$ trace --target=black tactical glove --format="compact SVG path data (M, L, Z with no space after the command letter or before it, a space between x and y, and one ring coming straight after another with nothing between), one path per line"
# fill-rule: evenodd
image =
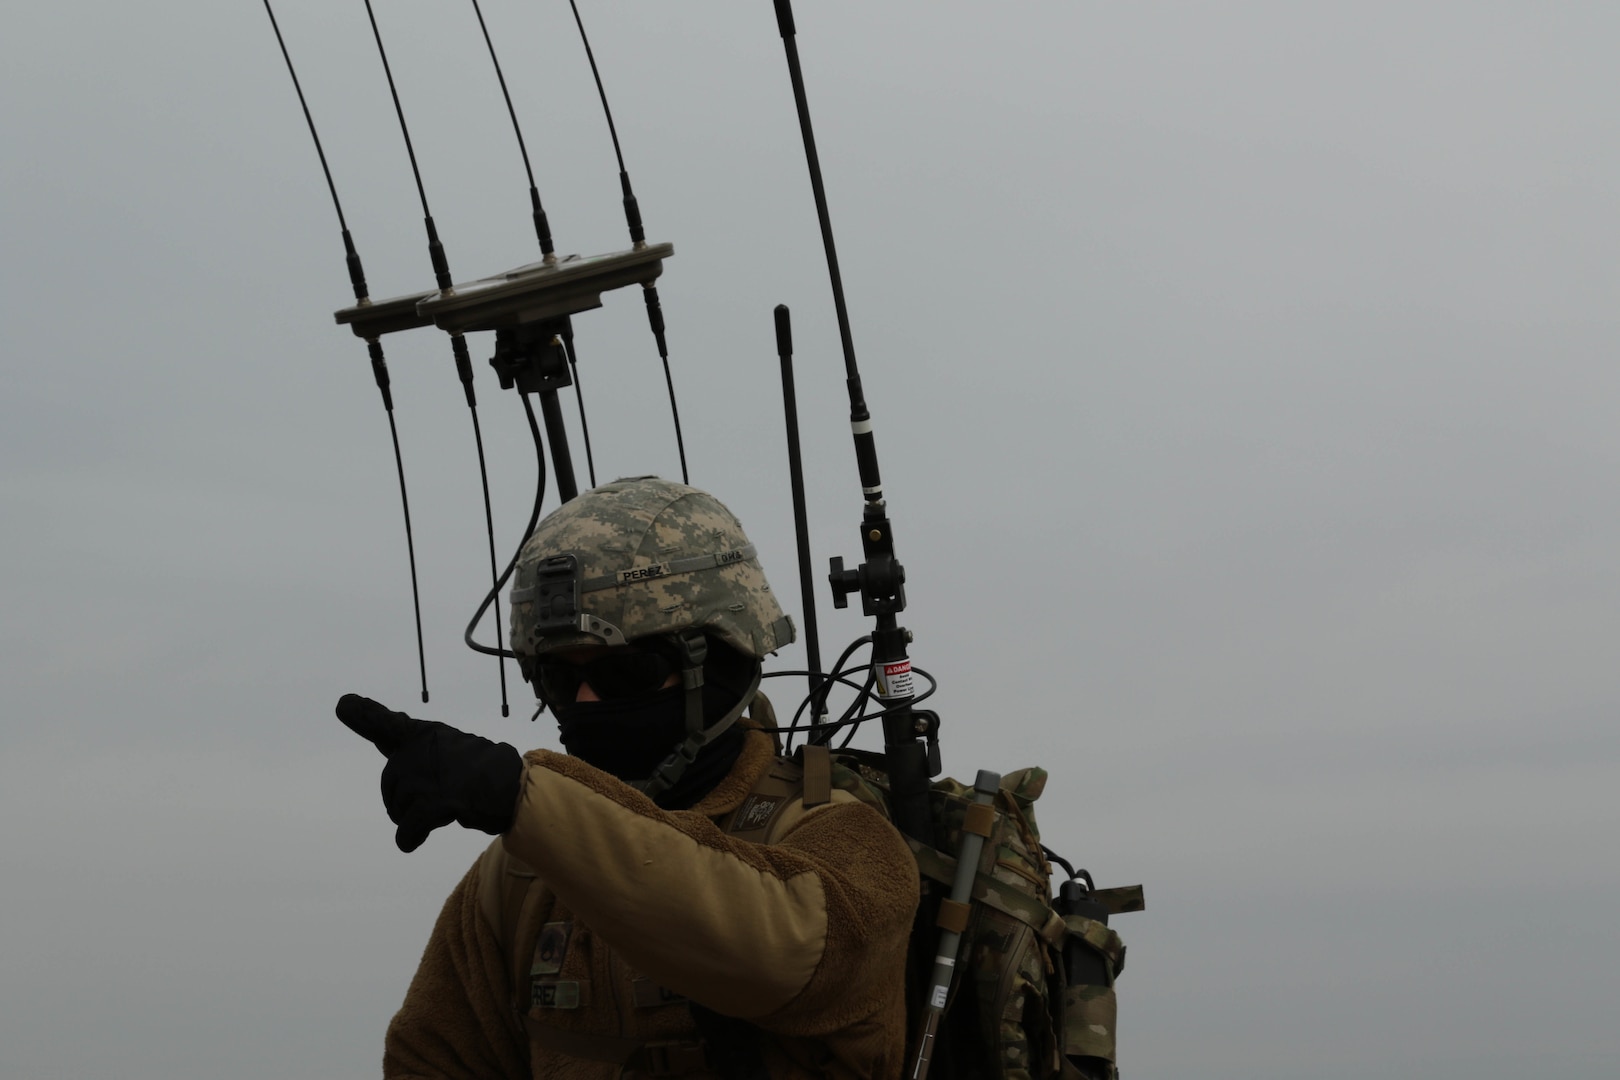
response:
M381 777L382 796L389 818L397 825L396 844L405 853L420 847L432 830L452 822L493 834L505 833L513 821L523 770L522 758L514 747L460 731L443 723L420 721L365 697L348 693L337 702L336 715L343 724L375 745L388 760Z

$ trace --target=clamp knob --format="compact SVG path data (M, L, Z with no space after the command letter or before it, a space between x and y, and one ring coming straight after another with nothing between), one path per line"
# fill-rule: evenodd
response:
M830 571L828 578L832 591L835 608L842 609L848 606L847 598L850 593L859 591L861 586L860 570L845 570L843 557L831 557L830 562Z

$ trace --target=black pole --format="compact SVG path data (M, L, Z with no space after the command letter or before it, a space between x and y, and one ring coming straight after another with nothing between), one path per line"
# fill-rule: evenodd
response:
M558 486L559 501L566 502L577 496L578 492L561 409L556 388L547 387L538 392L548 443L553 461L553 470Z
M774 310L776 339L782 380L791 489L795 523L802 603L809 674L809 693L814 696L822 685L818 625L808 529L806 500L792 358L792 342L789 307L778 304ZM825 700L821 699L811 706L812 729L819 726L826 714Z
M490 361L503 389L516 387L526 410L532 410L527 397L532 393L539 398L560 501L572 500L578 492L558 391L571 384L572 334L570 319L562 317L497 328L495 334L495 351ZM537 449L540 437L537 429L535 435Z

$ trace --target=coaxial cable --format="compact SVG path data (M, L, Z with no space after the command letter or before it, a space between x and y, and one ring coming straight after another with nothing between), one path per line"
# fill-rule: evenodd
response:
M536 452L537 469L536 492L530 516L518 549L474 614L464 632L464 643L475 651L486 654L521 659L517 653L487 646L474 640L473 635L485 612L498 596L500 589L511 576L522 553L522 546L533 532L539 520L541 508L546 494L546 460L544 444L539 424L527 394L520 392L520 397ZM537 709L531 721L540 714Z
M447 259L428 205L425 189L395 82L376 20L371 0L364 1L397 115L423 212L429 251L438 289L442 292L451 290L453 285ZM464 335L454 332L451 336L452 351L458 375L472 417L478 456L487 530L491 581L498 591L499 579L486 465L473 383L472 367ZM503 656L499 661L502 716L510 716ZM495 620L499 649L503 644L498 594L495 600Z
M399 482L406 531L421 684L421 697L424 704L429 701L425 672L425 651L422 631L420 601L414 551L414 543L401 450L394 413L389 377L382 348L377 338L367 338L367 344L374 375L387 413ZM370 302L362 265L344 216L333 178L306 99L269 0L264 0L264 5L301 105L339 220L347 267L357 303L364 306Z

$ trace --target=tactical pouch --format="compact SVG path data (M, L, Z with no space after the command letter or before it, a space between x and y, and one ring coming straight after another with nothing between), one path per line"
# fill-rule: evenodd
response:
M1062 987L1061 1032L1062 1053L1086 1076L1111 1077L1115 1074L1117 1007L1113 982L1124 966L1125 948L1118 934L1101 921L1079 915L1066 915L1063 955L1066 969Z

